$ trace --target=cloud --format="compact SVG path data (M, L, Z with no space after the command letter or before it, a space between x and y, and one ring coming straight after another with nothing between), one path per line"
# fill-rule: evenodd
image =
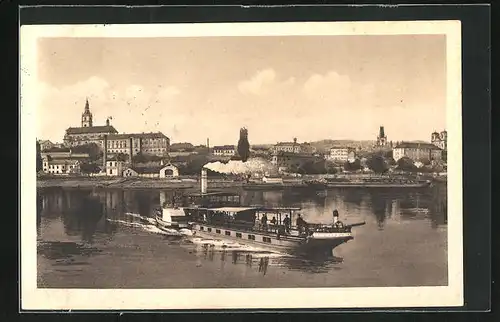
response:
M248 80L242 81L238 84L238 88L241 93L246 94L251 94L261 96L274 93L279 90L282 90L291 86L295 83L295 78L290 78L284 81L279 81L277 78L277 74L274 69L268 69L260 70L252 77Z
M331 71L324 75L315 74L305 81L303 88L304 93L310 98L324 97L329 96L329 94L333 92L337 94L348 93L351 89L351 81L349 77L345 75L341 75L333 71Z

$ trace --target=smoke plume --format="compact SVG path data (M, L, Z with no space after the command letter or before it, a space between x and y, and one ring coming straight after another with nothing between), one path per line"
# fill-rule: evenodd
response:
M253 158L249 159L245 162L237 160L232 160L227 163L224 163L219 161L206 164L206 165L203 167L212 171L224 174L236 174L234 175L243 174L271 174L277 171L275 168L269 161L259 158Z

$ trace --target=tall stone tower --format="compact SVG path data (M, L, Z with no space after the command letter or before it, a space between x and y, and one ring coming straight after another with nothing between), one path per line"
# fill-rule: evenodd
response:
M85 110L84 108L84 113L82 113L81 126L82 127L92 127L93 125L93 117L91 111L90 113L88 98L86 100Z
M384 127L385 126L380 126L379 133L379 135L377 137L377 146L386 146L387 144L387 138L385 134Z

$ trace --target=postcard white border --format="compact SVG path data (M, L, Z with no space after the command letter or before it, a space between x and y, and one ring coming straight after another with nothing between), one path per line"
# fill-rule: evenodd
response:
M20 31L21 129L21 297L21 310L65 310L176 309L261 309L316 308L411 307L463 306L462 171L461 86L461 21L408 21L403 22L293 22L279 23L213 23L121 25L38 25L22 26ZM37 97L36 76L37 39L44 37L197 37L220 36L338 35L396 35L445 34L447 41L447 113L448 153L448 286L432 287L317 288L231 289L37 289L36 234L36 211L35 138Z

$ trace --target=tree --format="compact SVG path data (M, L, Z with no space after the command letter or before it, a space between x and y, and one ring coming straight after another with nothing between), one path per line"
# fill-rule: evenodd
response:
M376 173L385 173L388 169L388 167L386 163L384 158L381 155L377 154L373 154L372 156L368 158L367 163L368 168L375 172Z
M204 165L208 163L208 161L207 156L199 155L194 155L189 158L189 159L186 164L186 165L179 169L182 174L187 175L199 175Z
M38 141L36 143L36 171L37 173L41 171L43 168L43 163L41 155L41 147Z
M248 139L248 130L245 128L241 128L240 131L240 137L238 143L237 150L238 154L241 158L242 161L245 162L247 161L250 155L250 145Z
M90 143L86 144L72 147L71 149L73 153L88 153L89 155L90 160L95 161L100 157L101 157L102 153L101 148L95 143Z
M295 173L304 174L323 174L327 173L327 169L324 162L320 160L308 160L294 164L290 166L290 171Z
M118 161L127 161L129 159L129 155L124 153L117 153L119 154L115 154L117 155L115 156Z
M337 168L334 163L330 162L329 162L325 163L325 165L326 173L330 174L334 174L337 173Z
M81 173L87 174L92 173L97 173L100 171L100 167L97 164L93 163L84 163L80 165L80 169Z
M344 169L347 171L356 171L361 169L361 162L359 159L355 159L355 161L351 163L352 162L346 161L344 165Z
M397 162L397 170L413 172L416 172L418 168L415 166L414 161L407 157L401 157Z

